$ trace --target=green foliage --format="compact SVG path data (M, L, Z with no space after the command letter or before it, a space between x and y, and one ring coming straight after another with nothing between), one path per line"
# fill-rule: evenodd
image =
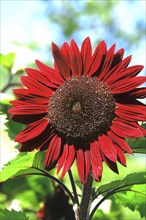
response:
M8 204L15 199L19 201L21 207L30 218L35 220L36 218L36 214L40 207L39 206L41 202L44 202L46 195L51 192L52 188L51 189L50 179L44 178L41 177L46 175L43 174L43 162L44 154L46 152L42 152L34 151L35 152L23 153L19 153L16 157L16 158L7 163L1 173L1 189L2 195L6 195L5 206L8 202ZM42 170L39 170L39 168L42 168ZM5 208L4 206L1 207ZM15 178L18 177L20 178Z
M44 151L38 151L35 155L34 159L33 164L32 166L38 168L42 170L44 170L44 161L46 152Z
M137 210L140 214L141 218L146 217L146 211L145 207L146 197L146 187L145 185L142 192L141 190L142 186L138 186L136 189L136 187L131 189L131 190L124 193L120 192L121 193L116 193L114 196L115 202L120 205L124 205L122 206L127 207L132 211L133 211Z
M144 137L137 139L138 138L132 139L128 139L127 141L133 152L134 153L139 153L146 154L146 137Z
M110 199L119 205L123 205L123 206L128 208L132 211L133 211L137 210L140 214L141 218L146 216L145 204L146 200L145 201L146 195L146 177L144 172L140 173L135 173L127 175L124 179L115 181L112 182L101 186L102 187L99 187L97 191L97 195L98 195L102 194L105 199Z
M0 59L1 63L0 64L5 67L9 69L11 69L14 64L15 57L15 53L11 53L4 55L5 54L0 54Z
M35 155L37 151L32 151L34 152L27 152L29 153L23 152L19 153L16 157L16 158L8 162L8 164L6 164L4 169L2 170L1 175L1 180L2 182L7 180L8 179L12 177L18 176L19 173L19 175L23 175L25 174L25 170L26 170L31 167L32 167L33 162L34 158ZM29 169L28 172L30 172Z
M19 123L13 122L15 121L10 120L10 117L7 113L7 122L5 124L7 128L8 135L13 141L14 139L18 133L24 129L24 125L23 125Z
M113 182L103 185L98 188L98 194L106 195L105 194L107 193L112 194L110 193L119 192L125 190L130 190L133 185L142 184L146 184L146 177L144 172L139 172L141 173L133 173L128 175L122 180L113 181Z
M4 209L6 210L0 210L0 218L3 220L28 220L29 218L25 215L26 214L20 211L18 212L14 210L8 211L10 210Z

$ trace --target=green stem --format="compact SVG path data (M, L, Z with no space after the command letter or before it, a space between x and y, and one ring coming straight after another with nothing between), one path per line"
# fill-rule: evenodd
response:
M68 172L71 184L74 196L75 200L76 200L75 204L77 204L79 208L79 202L77 193L75 184L74 180L71 169L68 171Z
M89 174L87 181L87 182L84 186L83 190L83 194L81 203L80 208L80 220L88 220L89 218L89 214L92 198L92 187L93 179L91 175Z
M58 179L51 175L47 172L38 168L34 167L31 167L37 170L42 172L42 174L41 173L39 174L39 173L35 175L38 175L43 175L49 178L53 181L54 181L59 184L62 189L67 193L71 200L72 200L72 201L74 205L76 201L74 197L67 187Z
M96 205L92 211L90 215L89 220L91 220L95 212L101 204L103 202L110 196L116 193L124 191L129 191L137 193L139 193L145 196L146 195L142 193L135 190L128 189L124 189L119 191L116 189L120 189L120 186L119 188L112 190L108 192L107 193Z

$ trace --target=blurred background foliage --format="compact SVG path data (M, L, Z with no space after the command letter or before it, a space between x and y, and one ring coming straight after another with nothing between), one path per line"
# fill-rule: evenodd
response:
M141 4L145 7L145 0L136 1L130 0L123 1L117 0L79 0L81 1L73 0L42 0L22 1L20 2L25 2L25 10L20 6L19 14L23 10L27 11L27 7L32 7L38 4L43 10L43 19L40 17L41 24L45 24L49 34L46 37L46 32L41 34L44 36L39 41L37 37L33 39L28 39L26 34L27 41L19 39L19 36L14 39L9 38L13 42L14 50L5 52L1 51L1 61L0 65L1 77L1 132L2 136L1 147L1 152L2 166L18 153L17 149L19 146L13 141L17 133L23 129L23 125L11 121L7 112L10 107L9 101L14 99L12 90L21 86L20 80L20 76L25 74L24 70L24 66L31 67L35 67L33 60L40 56L42 61L49 65L53 65L53 61L50 47L52 40L60 46L65 41L69 42L73 37L79 46L85 37L90 36L94 48L99 41L104 39L107 43L108 47L112 44L116 42L117 48L124 47L126 50L126 54L134 54L134 64L145 64L145 36L146 30L145 10L139 11ZM14 179L1 183L1 191L0 200L2 209L12 208L17 211L22 210L26 213L30 220L37 220L38 214L48 195L50 199L50 203L54 203L52 199L55 195L54 186L50 180L39 176L22 176L24 177ZM134 211L131 201L137 203L137 210L139 209L139 200L133 192L129 192L124 194L112 196L110 201L108 200L100 206L93 219L116 220L125 220L134 219L132 220L144 219L144 215L139 215L145 212L144 205L141 211ZM145 171L145 158L144 154L135 154L134 157L127 155L127 169L119 165L119 171L120 175L115 174L105 166L101 183L94 183L95 187L102 185L115 180L124 178L129 173ZM145 140L133 140L129 143L134 146L138 146L144 149L140 152L144 153ZM142 185L138 185L136 190L146 193L146 188ZM14 0L8 1L2 0L3 5L11 2L15 7L18 2ZM76 181L78 179L75 166L73 169ZM41 28L34 23L34 28L41 32ZM17 12L11 11L12 20L8 21L13 24L13 13ZM70 187L68 176L64 181ZM22 51L21 61L20 63L19 51ZM19 17L19 26L21 29L21 17ZM28 54L32 54L31 59L27 59ZM40 16L40 12L38 9L36 16ZM80 184L78 184L78 190L80 194ZM7 27L2 30L7 32ZM31 28L27 34L31 34ZM55 175L54 169L51 174ZM1 43L5 44L4 39Z

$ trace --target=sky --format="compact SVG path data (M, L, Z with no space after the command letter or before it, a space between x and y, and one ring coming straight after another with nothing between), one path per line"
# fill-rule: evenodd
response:
M36 59L44 60L44 57L46 57L45 49L47 46L47 50L51 45L52 41L58 43L59 29L57 26L50 22L46 15L46 2L37 0L1 0L1 53L15 52L17 56L16 57L16 64L15 68L20 67L21 68L25 67L27 63L32 62ZM115 17L118 17L118 24L124 29L126 28L129 32L133 32L135 23L133 19L138 19L138 16L142 16L145 20L144 14L146 13L146 5L145 0L134 0L130 7L126 0L120 0L120 4L117 7L115 11ZM146 58L144 53L145 39L143 39L138 48L132 48L132 52L134 58L131 64L140 64L145 65ZM20 43L28 43L32 41L38 43L41 50L39 51L31 51L27 48L23 46L16 46L13 41ZM59 1L57 0L53 2L56 4L56 9L59 5ZM96 35L91 34L91 39L95 40ZM83 36L87 33L83 33ZM79 2L82 3L82 1Z

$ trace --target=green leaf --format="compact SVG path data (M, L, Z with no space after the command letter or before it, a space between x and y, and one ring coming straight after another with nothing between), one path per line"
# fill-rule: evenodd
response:
M34 158L33 165L31 166L38 168L42 170L44 170L44 161L46 152L44 151L38 151L35 156Z
M98 194L106 195L105 194L106 192L110 193L111 191L116 192L125 189L132 189L130 188L134 185L141 184L145 184L146 182L146 177L144 172L140 172L142 173L135 173L127 175L123 180L120 180L114 181L110 183L103 185L102 186L98 188Z
M15 57L15 53L11 53L4 55L5 54L0 54L0 57L1 65L9 69L11 69L14 63Z
M145 188L142 189L142 192L141 190L141 186L136 187L138 188L132 188L131 191L129 191L122 193L123 192L117 193L114 195L115 201L117 204L122 205L125 207L127 207L132 211L133 211L137 210L140 214L141 218L146 217L146 208L145 210L146 195Z
M135 153L141 153L146 154L146 137L142 137L142 138L127 139L127 141L131 148L134 154Z
M17 211L13 210L10 211L6 209L4 210L0 209L0 219L5 220L28 220L29 218L25 215L26 214L20 211L18 213Z
M22 124L15 122L14 121L10 119L10 115L8 113L7 116L7 123L6 121L5 126L8 128L6 129L11 140L12 139L13 140L19 132L23 130L25 126Z
M36 149L35 151L26 153L27 152L22 152L17 155L16 158L7 163L3 169L1 173L1 182L5 181L10 178L16 176L24 174L26 174L25 170L26 171L29 168L31 168L33 163L34 157L37 152ZM27 171L30 172L30 171L31 170Z
M142 193L141 188L145 187L146 186L146 177L144 172L140 172L142 173L135 173L127 175L123 180L114 181L108 184L106 184L98 188L97 195L101 194L107 198L111 199L115 198L115 202L129 208L130 210L135 211L135 210L139 211L139 212L141 216L142 217L146 216L145 209L145 199L146 197L145 188L144 189Z

